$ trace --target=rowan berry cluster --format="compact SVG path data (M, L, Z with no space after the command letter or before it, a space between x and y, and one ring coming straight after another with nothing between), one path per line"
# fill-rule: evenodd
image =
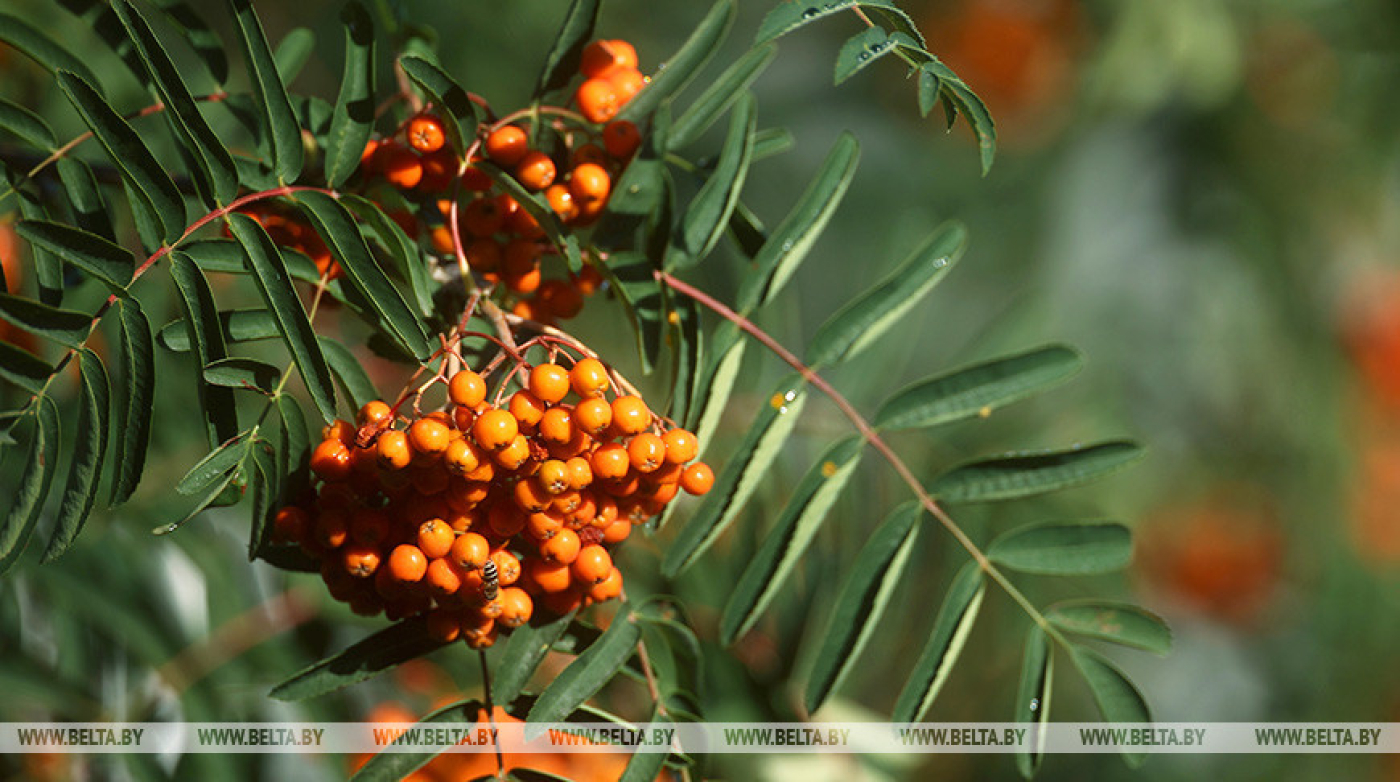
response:
M696 461L700 443L690 431L665 425L636 394L614 392L614 377L600 360L555 351L574 363L514 364L489 402L488 376L466 368L435 378L446 384L450 403L445 410L407 417L379 400L364 405L355 424L339 420L326 428L309 464L318 481L312 498L277 513L275 536L297 544L321 562L321 574L332 595L365 616L385 613L391 620L426 613L429 632L444 643L460 637L476 649L491 645L499 632L527 623L538 605L555 615L619 596L624 581L609 551L662 509L682 490L703 495L715 480L709 465ZM523 387L505 396L517 377Z
M426 241L438 255L453 259L460 253L467 266L489 284L504 283L515 314L544 323L575 317L583 306L583 298L599 288L603 279L590 256L581 272L546 278L541 267L542 257L555 251L535 216L478 165L485 160L498 167L530 193L539 193L564 226L589 227L605 211L613 184L642 142L635 124L612 118L648 81L638 69L635 49L623 40L599 40L584 49L581 70L584 80L573 96L578 112L541 107L539 117L522 112L482 126L480 136L462 153L467 164L448 143L442 119L429 111L416 115L391 136L370 140L361 161L362 184L369 188L382 181L423 205L409 234Z

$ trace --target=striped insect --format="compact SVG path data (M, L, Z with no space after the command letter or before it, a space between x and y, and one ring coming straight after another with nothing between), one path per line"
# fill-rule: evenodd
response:
M498 569L496 563L493 559L487 559L482 566L481 570L483 582L482 593L484 600L488 602L496 600L499 593L499 584Z

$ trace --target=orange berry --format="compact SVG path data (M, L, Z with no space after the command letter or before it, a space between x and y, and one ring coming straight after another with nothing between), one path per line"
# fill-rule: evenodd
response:
M567 406L551 407L545 412L537 427L538 435L548 444L552 445L565 446L574 439L575 431L572 420L572 410Z
M614 566L606 578L588 589L587 596L600 603L617 597L622 593L623 579L619 570Z
M489 175L473 163L464 170L460 179L461 186L464 191L475 192L486 192L492 187L493 183Z
M434 251L440 255L451 255L455 253L455 243L453 239L453 235L448 225L443 224L432 228L429 235L431 245Z
M351 466L351 453L345 444L338 439L322 441L315 449L310 458L310 469L323 480L329 482L338 482L346 480L350 476Z
M617 93L620 104L624 105L632 100L648 83L647 77L635 68L619 68L608 74L607 79Z
M575 286L582 295L589 296L596 292L604 281L602 274L591 263L585 265L582 270L575 279Z
M323 440L337 440L349 447L353 446L357 431L356 427L348 422L341 419L337 419L322 429Z
M599 397L586 399L575 406L572 417L578 429L591 435L597 436L606 430L612 422L612 407L606 400Z
M538 299L540 303L549 313L560 318L567 319L574 317L581 311L583 304L582 296L572 284L566 281L552 279L542 283L538 292Z
M542 463L534 476L535 480L548 495L556 495L568 490L568 469L564 461L556 459L549 459Z
M533 602L529 595L522 589L514 587L502 589L499 598L502 608L497 620L502 625L513 628L521 626L528 622L533 612Z
M373 156L374 168L378 171L393 185L402 190L410 190L418 186L423 177L423 167L419 156L410 149L394 141L387 141L376 150Z
M529 479L523 479L516 482L512 492L515 503L521 509L528 513L537 513L548 508L552 500L552 493L538 481Z
M527 438L523 435L517 434L515 438L504 448L495 454L496 463L507 470L516 470L523 466L530 458L530 448Z
M570 373L561 366L551 363L544 363L533 367L529 376L527 386L530 392L547 404L555 404L563 400L570 390Z
M515 167L514 176L523 186L532 191L540 191L550 186L554 181L557 175L557 168L552 159L544 153L539 151L531 151L526 154Z
M427 572L428 564L427 559L422 551L414 545L406 544L400 544L391 553L388 561L389 571L393 578L400 582L419 582Z
M414 422L407 431L407 435L410 446L415 453L430 456L438 456L444 452L451 441L451 430L446 424L432 418L423 418Z
M464 439L456 439L449 444L444 452L443 461L449 471L460 476L464 476L476 469L479 465L479 458L468 441Z
M557 511L552 509L530 514L526 521L525 529L534 538L542 541L553 537L564 525L563 515Z
M650 432L643 432L634 436L628 444L627 449L630 462L633 468L642 473L649 473L657 469L665 459L666 449L664 442L660 436Z
M612 426L624 435L636 435L646 430L651 425L651 413L645 402L640 397L633 395L615 397L612 403Z
M529 390L521 390L512 395L508 403L509 411L516 419L520 428L532 431L542 419L547 408L544 402Z
M372 546L378 546L386 540L389 532L389 521L384 512L377 509L363 508L357 510L352 514L349 526L349 536L354 543Z
M613 568L612 559L608 552L603 546L596 544L591 544L582 547L577 557L571 564L571 573L575 581L589 586L603 582L610 574Z
M662 438L665 445L665 459L669 464L678 465L691 461L698 455L699 449L698 440L694 434L684 429L676 428L667 431Z
M617 480L626 476L630 467L630 458L626 447L618 443L605 443L597 448L591 455L591 468L594 476L607 480Z
M438 117L428 114L423 114L414 118L409 122L406 134L410 145L421 153L431 153L442 149L446 140L442 122Z
M470 571L480 569L490 556L490 547L484 536L474 532L468 532L462 535L457 536L450 549L448 556L449 560L461 569Z
M455 534L451 527L441 519L431 519L420 525L417 535L417 546L430 559L440 559L448 554L455 540Z
M532 584L541 591L547 593L559 593L569 589L572 581L569 565L548 561L540 557L531 557L525 561L523 575L528 584Z
M470 632L464 632L462 636L463 640L470 648L479 650L489 648L495 644L498 636L498 632L493 623L487 629Z
M570 193L581 209L589 209L603 204L607 199L610 192L611 178L602 166L591 163L585 163L574 168L570 175L569 184Z
M517 582L521 574L521 566L519 560L508 551L501 549L492 553L490 559L496 564L498 581L501 586L508 586Z
M502 251L500 243L491 238L482 237L474 240L463 248L464 255L470 267L475 270L483 272L495 271L500 265L502 257Z
M567 484L571 490L581 491L593 482L592 467L589 460L580 456L569 458L565 464Z
M635 124L625 120L619 120L609 123L604 129L602 135L604 146L608 154L616 158L623 159L630 157L640 146L641 140L640 134Z
M342 559L346 572L356 578L367 578L373 575L380 565L380 551L376 547L360 545L352 545L343 550Z
M451 561L445 558L435 558L429 562L425 578L429 588L437 597L446 597L457 593L461 587L463 582L461 574Z
M629 518L619 518L603 529L603 542L609 545L615 545L622 542L630 535L634 522ZM646 520L647 516L641 516L639 520L634 523L639 523Z
M576 559L581 547L581 542L577 533L566 528L560 530L540 546L540 554L547 561L568 565Z
M694 495L702 495L706 493L712 488L715 476L709 465L703 462L698 462L686 468L680 477L680 486L688 493Z
M513 167L521 161L529 151L529 145L528 136L524 130L514 125L506 125L491 132L487 137L484 144L484 148L488 157L494 162L503 167Z
M489 237L501 231L505 224L507 213L499 197L482 196L471 201L459 214L460 223L473 237Z
M548 186L545 190L545 197L550 207L559 217L561 221L568 223L576 219L580 212L579 206L575 201L569 186L562 183L555 183Z
M412 456L407 433L397 430L390 430L380 434L376 444L377 460L381 468L387 470L397 470L402 469L410 463Z
M604 364L596 358L587 357L577 362L570 371L570 381L574 392L583 399L588 399L601 396L609 388L610 382L608 373Z
M440 149L436 152L423 155L421 161L423 174L418 186L418 190L433 194L441 193L448 190L456 177L457 165L457 159L451 149Z
M637 67L638 60L635 48L628 42L621 40L600 40L589 43L582 52L580 62L580 73L588 78L603 76L616 67Z
M524 528L528 515L511 502L497 502L490 509L487 515L488 525L493 533L498 537L506 539L512 538Z
M590 123L604 123L612 119L621 108L623 101L614 83L607 78L595 77L586 80L580 85L575 94L575 100L580 111Z
M469 369L464 369L454 374L449 382L449 396L453 404L462 407L473 408L484 402L487 392L487 387L485 382L479 374Z
M274 540L278 542L295 542L301 540L308 530L310 525L310 520L307 514L303 509L293 506L288 506L278 510L274 517Z
M519 426L517 419L508 411L497 408L493 408L478 415L473 426L473 435L479 445L491 451L498 451L510 445L518 434Z
M502 276L508 287L514 293L523 295L532 293L538 289L542 279L540 267L537 259L530 255L526 255L518 251L512 252L512 246L523 241L533 244L527 240L516 239L507 244L503 254Z

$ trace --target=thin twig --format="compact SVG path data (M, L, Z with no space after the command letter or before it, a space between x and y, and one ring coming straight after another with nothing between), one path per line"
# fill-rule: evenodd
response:
M497 778L505 778L505 766L498 736L498 729L494 720L494 710L495 706L492 694L490 673L485 650L478 650L482 674L484 690L484 697L487 708L487 720L491 729L497 764Z

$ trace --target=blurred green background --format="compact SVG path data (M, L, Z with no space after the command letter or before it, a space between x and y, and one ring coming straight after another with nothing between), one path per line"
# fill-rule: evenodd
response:
M1382 0L1181 0L1129 3L1086 0L908 0L931 48L985 98L999 127L997 165L983 178L970 132L918 117L912 86L894 62L882 62L837 88L831 84L835 51L860 23L840 16L781 39L779 57L755 85L761 127L788 127L797 141L792 151L756 164L744 200L769 226L779 221L842 129L862 142L861 167L842 208L782 302L759 319L782 343L799 348L844 300L880 277L942 220L967 222L972 244L958 267L899 331L829 378L866 412L903 384L959 365L1053 341L1073 344L1088 356L1074 383L985 419L891 439L922 475L976 455L1129 436L1149 445L1149 459L1107 482L1029 503L951 508L978 542L1029 520L1119 518L1137 530L1136 560L1127 577L1017 580L1037 604L1077 595L1133 599L1170 620L1177 641L1170 657L1113 651L1163 721L1400 721L1400 303L1400 103L1400 10ZM161 416L146 480L132 504L94 519L76 549L51 567L25 562L0 584L0 719L362 719L376 702L397 701L421 714L436 697L478 691L473 655L454 646L421 665L303 705L268 700L272 684L375 627L326 598L317 580L246 563L247 509L214 510L166 539L147 531L185 513L167 487L203 453L196 416ZM885 465L869 458L776 607L732 652L707 645L705 715L716 720L796 719L804 669L842 576L867 533L906 494ZM384 8L435 32L446 68L500 109L523 103L566 4L561 1L403 2ZM702 638L712 643L718 610L756 542L816 453L849 429L834 407L815 399L767 484L735 529L674 585L660 582L654 565L675 529L625 547L629 590L679 594ZM889 712L963 553L929 524L913 568L861 665L817 719L881 719ZM1041 778L1400 779L1400 763L1388 756L1156 756L1135 773L1111 755L1048 757ZM1010 720L1026 618L995 590L929 721ZM346 770L342 758L205 758L0 760L0 778L336 778ZM714 775L731 779L1011 779L1009 756L952 756L715 758ZM609 0L598 33L635 42L644 71L661 64L703 14L707 4ZM260 3L271 40L298 26L313 29L319 45L293 89L333 98L341 69L337 2ZM125 110L149 103L79 21L41 0L5 0L0 6L90 55ZM37 110L69 137L79 125L37 67L5 51L0 95ZM708 460L722 464L783 366L755 349ZM593 300L573 331L633 375L637 365L615 301ZM690 277L728 301L738 286L739 257L728 247ZM1085 686L1063 665L1052 720L1096 719ZM747 0L712 73L746 50L770 1ZM158 389L158 410L190 410L190 389L174 381ZM621 685L604 696L621 713L645 715L640 692ZM174 318L167 282L152 274L148 292ZM224 307L253 296L241 280L218 291ZM17 453L0 465L0 498L15 484ZM375 379L391 395L405 377L385 368ZM187 373L184 356L160 353L158 367ZM221 3L194 3L218 21L231 42Z

